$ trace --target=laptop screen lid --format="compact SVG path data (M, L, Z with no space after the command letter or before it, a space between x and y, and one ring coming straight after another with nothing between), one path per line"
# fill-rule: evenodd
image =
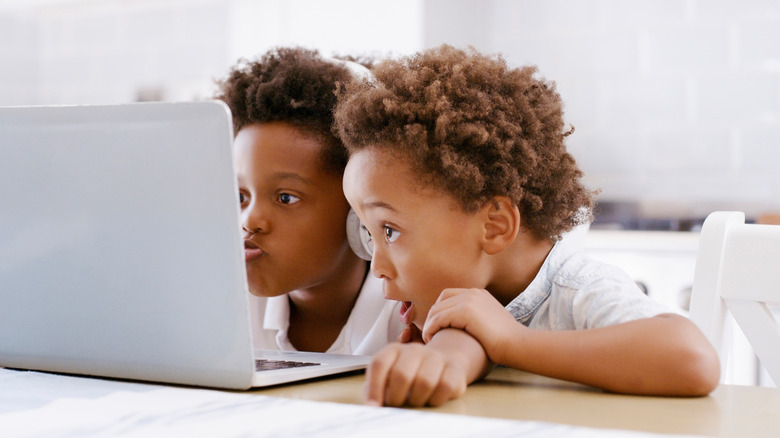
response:
M232 128L229 110L221 102L192 102L188 103L143 103L122 105L0 108L0 366L227 388L249 388L254 370L236 183L232 160Z

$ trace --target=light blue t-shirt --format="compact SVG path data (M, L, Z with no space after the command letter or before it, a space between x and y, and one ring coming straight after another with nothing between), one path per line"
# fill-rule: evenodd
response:
M645 295L628 275L617 267L596 260L579 251L565 238L555 244L536 276L529 286L505 307L517 320L533 329L554 330L578 330L602 327L673 312L653 299Z

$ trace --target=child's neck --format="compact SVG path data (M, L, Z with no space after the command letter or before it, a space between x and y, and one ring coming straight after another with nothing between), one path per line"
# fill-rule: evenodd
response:
M348 320L363 284L368 268L367 263L350 255L337 272L326 282L311 288L294 291L288 294L290 302L290 311L288 337L293 346L302 351L326 351L338 337L341 331Z
M491 280L486 288L502 305L506 306L530 285L536 276L554 245L552 241L547 239L538 239L522 228L516 239L508 248L495 256Z

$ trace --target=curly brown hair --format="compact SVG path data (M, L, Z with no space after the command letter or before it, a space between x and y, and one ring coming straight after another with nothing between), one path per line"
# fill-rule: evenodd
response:
M553 82L535 78L536 67L509 68L500 54L494 57L481 54L474 49L462 50L445 45L410 56L382 61L373 67L376 84L352 84L340 93L335 115L335 128L351 153L367 148L381 148L408 159L414 173L428 184L452 195L464 211L473 212L496 196L507 196L518 205L525 226L538 238L556 240L575 226L590 220L594 195L580 183L581 173L573 157L566 151L564 140L573 130L564 126L562 104Z
M348 68L322 57L318 51L297 47L284 47L270 50L258 59L251 61L242 58L231 70L227 78L217 82L219 89L215 98L225 102L232 112L234 135L247 125L272 122L285 122L322 143L323 148L321 157L326 170L342 174L348 158L346 148L332 130L334 109L337 101L336 91L355 78ZM338 58L370 64L371 60L343 56Z

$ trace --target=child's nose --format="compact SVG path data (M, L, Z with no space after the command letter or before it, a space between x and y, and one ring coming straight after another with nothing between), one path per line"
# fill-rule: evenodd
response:
M371 264L371 271L374 276L381 279L387 279L394 278L395 274L391 263L387 255L384 245L378 245L374 244Z
M265 209L259 207L253 204L242 211L242 226L245 231L251 234L261 232L268 233L271 229L271 223Z

